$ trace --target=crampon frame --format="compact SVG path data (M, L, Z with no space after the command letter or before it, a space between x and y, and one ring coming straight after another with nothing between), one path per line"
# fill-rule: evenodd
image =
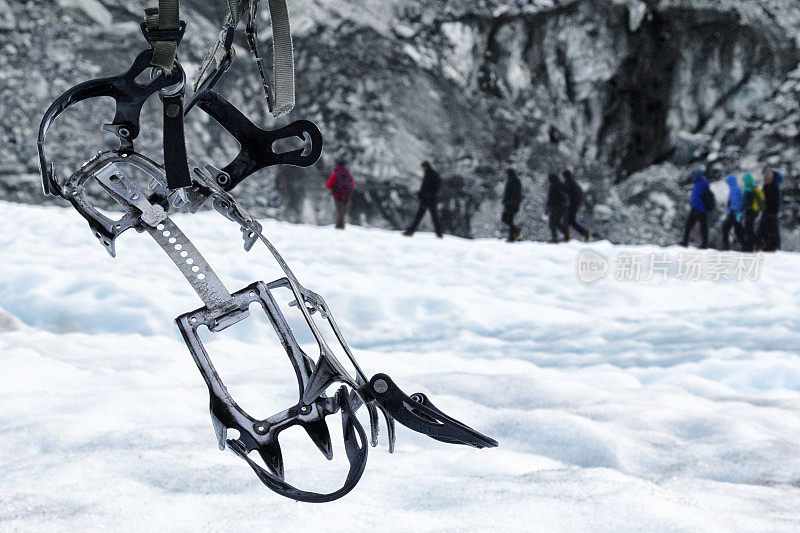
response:
M151 67L153 49L142 51L126 74L82 83L59 97L45 114L40 130L38 145L44 192L65 198L87 221L93 234L112 257L116 255L116 239L129 229L149 234L171 259L205 305L176 319L176 324L209 390L211 418L220 449L227 448L247 462L261 481L278 494L303 502L326 502L340 498L355 488L365 469L368 447L378 445L379 416L385 420L390 453L395 446L395 422L442 442L483 448L497 446L497 442L443 413L423 394L406 395L385 373L368 378L356 360L323 297L305 288L264 233L259 222L245 211L229 193L253 173L272 165L312 166L322 154L322 134L310 121L298 121L273 131L260 129L213 89L231 62L223 60L205 79L190 101L185 104L185 76L178 62L170 72ZM250 415L230 395L199 336L202 327L214 334L248 319L253 309L265 313L290 361L298 382L298 402L264 420ZM270 283L259 281L232 293L170 216L177 212L196 213L209 206L240 227L246 252L261 241L282 270L283 277ZM48 130L58 115L77 102L98 97L112 97L117 105L113 121L102 128L118 136L120 148L100 153L64 181L59 179L43 148ZM300 425L328 460L334 455L326 417L341 413L345 451L350 467L345 481L339 490L324 494L298 489L285 481L279 434L288 428ZM186 114L196 107L209 115L237 140L241 152L223 168L208 165L188 171L183 123ZM134 142L140 132L140 115L144 102L158 93L164 108L164 166L135 151ZM297 341L275 296L275 291L291 291L293 311L301 313L316 342L318 354L306 353ZM88 185L96 185L120 206L122 214L115 220L94 206L87 195ZM349 372L335 354L314 319L324 320L355 371ZM305 148L282 153L273 150L276 141L294 138L305 141ZM356 416L356 411L365 406L369 416L369 437ZM149 186L138 186L132 175L147 176ZM151 80L144 84L136 80L150 68ZM233 42L232 36L222 40L229 53ZM264 467L253 458L253 453L261 458Z

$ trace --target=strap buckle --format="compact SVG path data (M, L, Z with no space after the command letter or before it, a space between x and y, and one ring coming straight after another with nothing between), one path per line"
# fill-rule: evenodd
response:
M149 28L147 21L143 21L140 25L142 33L147 42L151 44L158 42L174 42L179 45L184 36L186 28L186 22L181 19L178 29L166 30L163 29Z

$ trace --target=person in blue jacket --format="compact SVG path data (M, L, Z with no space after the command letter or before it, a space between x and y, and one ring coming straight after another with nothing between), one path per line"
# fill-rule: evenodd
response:
M691 197L691 210L685 225L683 238L680 246L687 247L689 243L691 233L698 222L700 223L701 239L701 248L707 248L709 235L708 228L708 214L713 208L715 204L714 196L709 183L704 174L701 170L697 170L692 173L693 186Z
M726 178L726 182L729 188L729 193L727 207L727 216L722 227L722 250L726 251L730 250L730 232L732 228L740 245L744 249L746 245L746 240L742 221L744 214L744 194L735 175L731 174Z
M784 179L782 174L772 169L765 169L763 175L764 184L763 189L765 200L765 207L763 212L757 237L758 247L764 251L769 252L773 252L780 249L781 243L779 217L782 200L780 187Z

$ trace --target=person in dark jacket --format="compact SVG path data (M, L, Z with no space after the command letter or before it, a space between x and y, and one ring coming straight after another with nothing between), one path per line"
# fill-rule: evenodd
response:
M698 222L700 223L701 239L701 248L707 248L709 235L708 228L708 213L713 209L715 201L713 194L710 189L710 185L704 174L701 170L697 170L692 174L693 186L691 197L691 209L684 228L683 238L680 246L687 247L689 243L691 233Z
M558 234L559 230L564 236L565 240L569 240L565 220L568 204L567 196L564 185L555 172L548 175L549 185L546 207L546 213L549 214L549 226L552 237L550 242L557 243L560 241Z
M781 240L779 222L779 216L782 201L780 187L783 181L783 175L771 169L765 169L763 176L764 183L763 190L765 202L765 207L761 219L757 240L759 248L767 252L773 252L779 250L781 246Z
M733 228L737 239L743 250L746 245L746 239L744 229L742 222L744 215L744 194L735 175L731 174L725 179L729 187L729 193L727 205L727 215L722 228L722 250L726 251L730 250L730 232Z
M520 209L522 198L522 184L514 169L508 168L506 171L506 183L502 201L503 209L501 220L503 223L509 226L509 232L507 242L516 242L521 236L522 232L522 228L516 225L514 220Z
M442 181L439 173L433 169L427 160L420 165L424 173L422 184L418 193L419 203L418 210L412 225L402 234L410 237L415 233L426 211L430 211L436 234L438 238L442 238L443 236L437 210L437 205L438 201L437 197Z
M562 174L563 179L568 202L566 221L566 228L570 237L572 227L588 241L591 239L591 231L586 228L577 222L576 217L583 204L584 194L582 189L575 179L570 170L564 170Z
M336 162L336 165L326 184L327 189L331 190L334 200L337 217L336 228L344 231L352 194L355 189L355 181L346 166L345 161L341 160Z

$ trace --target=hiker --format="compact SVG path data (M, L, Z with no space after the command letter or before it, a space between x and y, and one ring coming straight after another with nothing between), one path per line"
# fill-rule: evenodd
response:
M753 252L757 243L755 229L758 216L764 205L765 199L763 191L756 186L754 176L749 172L743 175L744 191L744 196L743 200L744 208L744 225L745 245L742 250L745 252Z
M582 189L575 179L571 171L567 169L563 171L562 175L568 202L566 219L565 223L569 238L572 237L572 228L582 235L587 242L591 239L591 231L587 229L576 221L576 217L583 204L584 194Z
M355 180L349 171L346 166L345 161L338 160L334 169L326 184L327 189L332 191L337 216L336 229L344 230L347 216L349 210L352 194L355 189Z
M559 231L563 234L566 241L569 241L568 232L565 223L565 218L568 205L568 200L564 185L556 173L550 173L548 177L549 182L549 186L545 213L549 214L549 226L551 233L551 243L556 243L560 242L558 234Z
M515 225L514 220L520 209L522 198L522 187L521 182L514 169L508 168L506 171L506 180L502 203L503 205L503 210L500 221L509 226L509 232L507 242L514 242L520 239L522 232L522 228Z
M781 241L779 221L779 217L781 205L781 194L780 187L783 181L783 175L771 169L765 169L763 175L764 210L761 219L757 240L759 248L767 252L773 252L779 250L781 246Z
M437 238L442 238L443 236L437 210L437 195L441 186L442 181L439 173L434 170L428 161L424 161L421 165L424 174L421 187L418 193L419 203L418 211L412 224L402 235L411 237L416 231L426 211L430 211Z
M698 222L700 223L701 239L701 249L707 248L709 235L708 228L708 213L713 210L715 203L715 199L713 193L710 188L710 184L701 170L697 170L692 173L693 186L691 197L691 209L684 228L683 238L680 246L687 247L689 243L691 233Z
M736 237L742 249L746 246L746 239L742 222L744 215L744 194L739 185L737 177L731 173L726 179L729 189L729 193L727 205L727 215L722 227L722 250L726 251L730 251L730 232L733 228Z

